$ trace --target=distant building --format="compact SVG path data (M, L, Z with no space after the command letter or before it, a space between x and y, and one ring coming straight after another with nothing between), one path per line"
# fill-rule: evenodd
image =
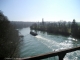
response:
M44 18L42 18L42 25L44 25Z

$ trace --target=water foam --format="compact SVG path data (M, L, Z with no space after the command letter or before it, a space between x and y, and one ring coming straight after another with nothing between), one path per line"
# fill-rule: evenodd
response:
M69 37L68 40L78 41L77 40L77 39Z
M53 40L47 39L39 35L34 37L38 38L38 40L49 48L53 50L51 51L56 51L57 50L69 48L69 46L73 45L72 44L64 42L59 43Z

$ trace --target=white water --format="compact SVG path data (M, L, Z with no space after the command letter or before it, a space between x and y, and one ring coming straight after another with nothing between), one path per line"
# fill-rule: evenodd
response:
M39 35L38 36L35 36L36 38L38 38L38 41L39 41L48 47L49 49L52 49L52 51L57 51L63 49L71 48L73 46L73 44L69 44L73 42L70 40L77 41L78 40L70 37L68 38L68 41L67 40L64 42L59 43L54 40L47 39ZM67 56L65 56L64 60L69 60L68 56L71 55L68 53ZM77 60L78 58L77 57L73 57L73 59L70 60ZM74 53L72 53L74 55ZM69 43L69 42L71 42Z
M59 43L54 40L47 39L39 35L34 37L38 38L38 42L39 41L45 45L49 48L53 50L54 51L64 49L73 47L72 46L72 44L70 44L72 42L70 41L69 40L70 43L66 43L68 42L66 40L64 44L64 42Z

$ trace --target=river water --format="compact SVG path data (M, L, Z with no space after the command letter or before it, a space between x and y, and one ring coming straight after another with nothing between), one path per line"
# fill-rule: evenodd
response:
M46 33L39 31L38 30L38 34L39 35L35 36L30 35L30 28L24 28L19 30L20 34L24 36L22 41L21 42L19 46L19 54L21 58L30 57L30 56L34 56L47 53L52 52L58 51L58 50L70 48L78 46L80 46L80 39L76 39L71 37L67 37L59 35L52 35L48 34L45 32ZM80 51L78 50L70 53L67 53L64 58L64 60L80 60ZM48 59L42 59L45 60L58 60L58 56L54 56L56 57L46 58Z

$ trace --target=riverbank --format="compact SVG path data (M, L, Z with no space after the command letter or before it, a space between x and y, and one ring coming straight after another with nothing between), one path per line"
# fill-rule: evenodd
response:
M25 37L24 38L19 47L20 47L19 54L20 52L20 58L31 57L31 56L35 56L47 53L52 52L55 50L56 51L64 49L72 48L73 47L80 46L80 39L75 39L73 36L73 38L60 35L48 34L45 32L45 33L40 31L36 32L39 34L36 36L35 36L30 35L29 31L30 33L30 28L22 28L24 29L20 30L21 34ZM77 58L77 60L80 60L79 56L80 56L79 52L80 54L80 51L74 51L76 52L71 52L71 53L66 55L64 59L67 60L75 60L73 59ZM54 57L46 59L44 60L58 60L58 59L57 55L56 57Z
M30 27L31 30L42 31L53 34L58 34L66 36L69 36L70 35L77 38L80 38L80 33L79 35L80 31L80 25L77 25L79 24L75 22L75 20L74 18L72 22L61 21L57 22L44 22L44 21L36 23L31 26Z
M20 57L19 52L19 46L22 41L23 41L23 37L25 36L21 35L19 35L19 39L20 38L18 42L16 42L16 46L12 53L11 58L19 58ZM20 34L20 32L18 33ZM19 31L19 30L18 29L18 31Z

